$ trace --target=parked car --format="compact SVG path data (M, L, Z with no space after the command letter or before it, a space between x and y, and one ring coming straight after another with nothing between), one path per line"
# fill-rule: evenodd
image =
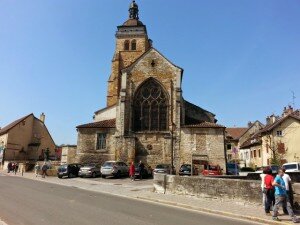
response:
M253 168L249 167L244 167L240 169L239 175L242 176L247 176L249 172L250 173L255 172L255 170Z
M187 176L191 176L191 172L192 168L191 164L185 164L181 165L181 166L179 170L179 175L182 176L186 175ZM193 165L193 175L198 175L198 171Z
M202 171L202 175L206 176L209 175L222 175L222 170L220 166L218 165L204 165L204 170Z
M101 175L100 169L101 167L101 165L97 164L87 164L89 165L85 165L80 168L78 175L81 177L92 177L94 178Z
M73 177L77 177L81 166L83 165L79 164L65 164L60 166L59 166L57 174L58 178L64 178L62 177L66 176L70 178Z
M141 173L140 175L140 173L139 166L138 168L138 163L136 163L135 166L135 178L140 178L138 179L143 178L149 178L153 176L152 172L153 172L151 167L147 164L144 164L144 168ZM141 176L142 174L142 177Z
M120 177L123 176L129 176L129 169L128 165L124 162L120 161L106 161L101 167L101 174L102 178L104 178L108 176Z
M236 163L228 163L226 164L227 170L227 175L239 175L239 165Z
M282 164L284 165L282 166L286 171L287 172L300 172L300 163L296 162L293 162L289 163Z
M280 167L277 165L268 165L270 166L258 167L255 172L256 173L263 173L264 170L268 168L271 168L272 169L272 173L275 174L277 174Z
M158 164L153 171L153 174L173 174L172 166L169 164Z

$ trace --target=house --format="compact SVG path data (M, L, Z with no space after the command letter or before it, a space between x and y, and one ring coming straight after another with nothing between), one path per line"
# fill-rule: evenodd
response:
M171 164L178 170L181 164L186 163L200 164L209 162L214 164L218 164L225 169L226 162L224 144L224 137L225 127L218 124L214 114L184 99L182 93L183 69L176 65L168 59L154 47L151 39L149 39L146 27L140 20L138 6L133 0L129 9L129 18L121 25L117 27L116 35L116 46L111 66L112 70L108 80L107 106L95 112L93 117L95 121L77 126L78 136L76 157L78 163L91 162L101 163L107 160L121 160L128 162L141 160L153 167L158 164L165 163Z
M1 156L0 160L5 169L9 161L22 162L27 162L33 164L38 160L43 160L46 158L50 159L55 158L55 148L56 146L45 124L45 116L42 112L40 119L36 118L32 113L28 115L18 119L15 121L4 127L0 131L0 136Z

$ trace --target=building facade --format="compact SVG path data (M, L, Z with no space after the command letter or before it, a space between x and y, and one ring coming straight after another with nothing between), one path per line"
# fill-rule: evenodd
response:
M51 159L55 159L55 150L56 146L45 124L44 125L45 116L43 113L40 118L41 119L36 118L32 113L15 121L4 127L0 131L0 146L3 151L0 158L2 165L4 162L5 166L9 161L28 162L32 162L33 164L38 160L44 160L45 156Z
M77 152L77 162L103 162L107 160L122 160L126 162L142 160L152 166L161 163L169 163L178 169L182 163L197 163L205 161L214 164L218 164L225 170L224 127L218 124L214 114L187 101L183 98L181 85L183 76L183 69L173 63L152 46L152 42L149 38L146 27L139 19L139 10L137 5L134 1L130 4L128 21L117 27L116 38L116 46L112 62L111 73L108 82L107 107L94 113L94 122L77 126L78 133Z

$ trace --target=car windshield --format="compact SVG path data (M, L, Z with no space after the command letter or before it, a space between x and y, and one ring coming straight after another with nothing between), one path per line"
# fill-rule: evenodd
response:
M69 166L67 165L62 165L58 168L61 169L65 169Z
M234 164L227 164L227 166L229 169L233 169L238 168L238 165Z
M161 165L157 165L156 168L159 169L166 169L170 166L169 165L159 164Z
M217 171L218 170L218 166L215 166L209 165L207 169L209 170L213 170Z
M191 170L191 165L183 165L182 164L181 169L186 170Z
M291 169L297 169L297 165L295 164L286 164L288 165L283 165L283 166L286 170Z
M103 165L103 167L113 167L114 163L112 162L105 162Z
M95 167L97 165L93 164L86 164L88 165L84 165L84 167Z

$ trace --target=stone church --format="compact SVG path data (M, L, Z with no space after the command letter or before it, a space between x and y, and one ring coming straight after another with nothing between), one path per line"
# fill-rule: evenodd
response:
M196 163L208 161L213 164L218 164L225 170L224 127L218 124L214 114L195 105L184 99L182 95L182 87L183 69L173 63L152 46L152 42L148 36L146 27L139 19L139 11L138 6L134 1L130 4L128 20L118 27L115 35L116 45L112 61L111 72L108 81L107 100L107 106L95 112L93 117L94 122L77 126L78 138L76 160L81 163L88 162L96 162L101 163L107 160L121 160L128 162L141 160L153 167L157 164L164 163L172 164L177 170L182 163Z

